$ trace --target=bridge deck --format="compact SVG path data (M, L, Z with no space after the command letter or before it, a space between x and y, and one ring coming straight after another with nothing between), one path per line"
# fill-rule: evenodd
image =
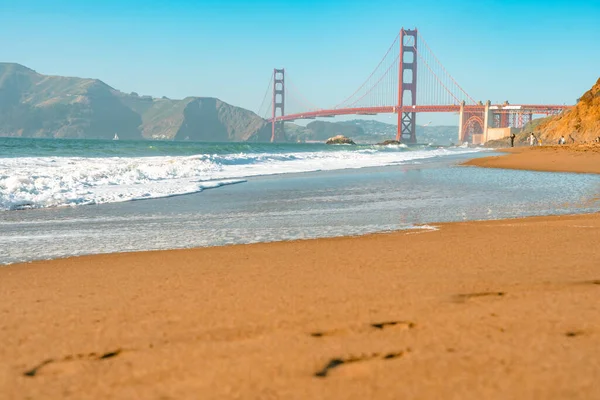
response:
M364 107L357 108L323 109L275 117L268 120L270 122L292 121L298 119L313 119L319 117L330 117L344 115L371 115L387 113L410 112L423 113L452 112L456 113L460 112L460 105L417 105L404 107L390 106ZM556 114L564 110L573 107L564 105L492 105L489 110L495 113L527 113L543 115L547 115ZM464 105L464 111L471 113L485 111L485 105Z

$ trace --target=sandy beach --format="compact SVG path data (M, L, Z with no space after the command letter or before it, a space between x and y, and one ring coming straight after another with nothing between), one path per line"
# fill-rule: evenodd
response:
M88 256L0 267L0 399L99 398L126 399L390 399L409 398L432 399L600 399L600 213L591 214L438 224L416 230L352 237L180 250ZM600 152L565 147L515 148L510 155L472 160L469 165L556 171L600 173Z
M545 146L523 147L508 148L499 150L509 154L498 156L473 159L465 163L467 165L490 168L500 168L556 172L593 173L600 174L600 144L590 143L588 144L580 144Z

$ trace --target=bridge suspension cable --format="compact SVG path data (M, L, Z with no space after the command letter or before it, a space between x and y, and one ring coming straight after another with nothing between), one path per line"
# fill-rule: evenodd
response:
M258 114L271 123L271 141L285 140L285 121L293 121L299 119L310 119L340 115L372 115L380 113L396 113L398 118L396 140L409 143L416 143L416 114L426 112L448 112L461 113L459 130L460 140L466 140L470 135L485 133L484 123L484 114L492 110L491 124L502 127L511 126L520 126L527 120L531 120L534 114L549 114L559 112L569 107L554 105L523 105L507 107L478 103L462 88L435 55L428 44L416 29L402 29L375 68L367 78L352 94L333 107L327 109L319 108L306 99L291 80L285 69L274 69L261 105ZM479 123L479 133L474 130L475 126L473 120Z
M258 110L257 115L265 119L270 118L272 110L272 100L268 94L272 94L273 88L273 78L274 74L272 73L269 79L269 81L264 97L260 106Z
M362 101L370 95L374 94L374 104L372 100L368 104L372 106L382 106L389 105L390 98L397 98L397 88L394 81L393 85L390 78L397 75L397 63L399 59L399 54L389 67L385 71L383 75L361 96L353 102L345 105L346 107L353 108L358 107ZM376 91L381 83L383 89L378 92Z
M394 98L397 97L397 85L394 84L395 77L397 77L397 73L399 53L399 34L398 34L378 64L365 81L350 95L333 107L333 109L345 108L355 106L364 101L369 94L372 94L368 100L379 104L377 105L389 105L394 103ZM376 88L381 84L381 93L375 93ZM382 104L387 102L389 104Z
M439 60L428 44L422 36L418 34L418 41L415 45L415 52L419 60L417 75L422 78L418 79L418 92L417 96L419 104L428 105L445 105L454 103L458 104L463 101L468 104L478 104L456 81ZM440 92L442 88L446 93Z
M285 84L279 82L283 87L283 104L279 104L281 111L285 110L285 119L309 118L348 114L372 114L380 112L408 112L407 107L414 107L431 110L435 108L447 110L458 105L464 100L466 104L477 105L476 101L464 90L448 72L433 52L428 44L416 30L403 30L394 39L375 68L354 92L333 107L324 109L317 106L306 98L290 78L289 72L285 71ZM275 99L268 94L274 93L274 75L272 74L258 114L267 119L272 118L273 103Z
M308 100L303 94L295 85L293 79L290 79L290 75L287 71L286 78L286 94L287 108L290 112L295 110L299 112L306 111L315 111L320 109L320 108Z

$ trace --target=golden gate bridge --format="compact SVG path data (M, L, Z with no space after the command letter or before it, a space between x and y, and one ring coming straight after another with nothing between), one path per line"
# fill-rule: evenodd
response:
M402 28L381 60L365 81L351 94L335 105L325 108L320 108L309 102L293 84L285 69L274 69L258 115L268 120L272 127L271 142L285 140L284 122L344 115L375 115L385 113L397 114L397 129L396 140L405 143L416 143L416 113L459 113L459 142L482 143L490 139L492 130L499 128L521 128L536 116L557 114L572 106L532 104L496 104L477 102L461 87L440 62L416 28L411 30Z

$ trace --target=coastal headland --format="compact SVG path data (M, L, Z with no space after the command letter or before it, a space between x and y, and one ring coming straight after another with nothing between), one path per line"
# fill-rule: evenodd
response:
M181 250L96 255L0 267L0 397L12 399L40 398L273 399L345 398L500 399L512 398L577 399L600 398L600 301L600 250L600 213L437 224L420 229L362 236ZM570 147L512 149L510 155L472 160L469 165L554 171L599 173L600 153L596 146L586 150Z

